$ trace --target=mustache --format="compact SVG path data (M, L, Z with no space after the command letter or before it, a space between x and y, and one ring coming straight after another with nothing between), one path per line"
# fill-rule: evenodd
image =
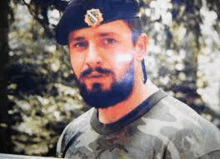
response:
M98 68L91 68L87 69L80 74L80 78L88 76L94 72L96 71L97 72L101 74L109 74L114 72L112 71L111 70L100 67L96 67Z

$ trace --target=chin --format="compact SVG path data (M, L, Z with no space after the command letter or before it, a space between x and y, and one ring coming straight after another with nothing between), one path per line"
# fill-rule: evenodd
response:
M82 96L86 103L92 107L99 108L107 108L115 105L125 100L129 97L133 90L134 80L134 70L131 66L128 71L124 77L118 81L113 82L111 85L110 89L107 90L103 88L101 83L93 83L92 88L91 90L87 89L86 84L78 82L78 84L80 91L81 96Z

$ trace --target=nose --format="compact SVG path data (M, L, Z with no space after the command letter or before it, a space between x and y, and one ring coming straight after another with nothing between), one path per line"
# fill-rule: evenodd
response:
M85 60L87 66L91 68L99 67L100 66L102 61L101 59L100 52L97 46L93 44L90 44L88 50L86 58L86 62Z

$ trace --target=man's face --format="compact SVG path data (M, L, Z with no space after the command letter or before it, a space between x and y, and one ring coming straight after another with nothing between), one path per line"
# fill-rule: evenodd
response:
M71 61L73 69L78 81L80 92L84 99L88 104L97 108L105 108L114 105L119 102L122 101L128 97L132 91L134 79L134 46L132 40L132 35L131 30L127 24L122 20L118 20L113 22L108 23L92 28L93 27L76 30L69 34L69 46Z

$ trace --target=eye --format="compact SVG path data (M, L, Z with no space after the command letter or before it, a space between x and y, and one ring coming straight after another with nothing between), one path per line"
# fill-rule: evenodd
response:
M105 38L103 41L104 44L110 44L108 45L112 44L115 44L117 41L113 38Z
M87 48L88 47L88 43L83 41L84 42L78 42L73 45L74 48Z

